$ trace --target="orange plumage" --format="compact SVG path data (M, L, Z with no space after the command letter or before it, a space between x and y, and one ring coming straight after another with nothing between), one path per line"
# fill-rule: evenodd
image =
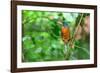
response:
M61 33L62 39L65 44L69 41L70 37L70 31L68 27L67 26L63 26L61 30Z

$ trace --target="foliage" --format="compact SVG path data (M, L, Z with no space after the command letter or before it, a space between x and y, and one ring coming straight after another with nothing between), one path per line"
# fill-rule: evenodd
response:
M84 33L84 27L85 23L84 22L87 15L89 16L90 15L86 13L82 13L85 15L82 18L82 20L79 25L81 25L77 27L77 26L80 20L82 14L80 13L71 13L55 12L37 11L27 10L23 10L22 13L22 27L23 31L22 42L23 47L22 50L22 61L25 62L43 61L54 61L69 60L73 60L88 59L90 58L89 46L89 34L85 33L87 32ZM69 23L68 24L71 34L70 33L71 37L72 40L68 43L66 45L67 48L65 46L62 40L61 35L61 29L63 20L64 20ZM78 27L77 31L81 30L81 32L82 33L74 32ZM64 53L65 49L68 49L66 53ZM79 36L82 38L75 37L75 36ZM72 35L76 35L74 36ZM80 27L82 28L79 28Z

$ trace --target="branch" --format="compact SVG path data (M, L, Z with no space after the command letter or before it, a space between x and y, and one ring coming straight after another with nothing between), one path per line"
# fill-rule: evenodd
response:
M84 14L82 12L81 17L77 26L76 27L75 31L71 39L70 38L70 43L73 43L74 39L75 41L75 36L78 31L78 28L82 21L83 17Z
M78 28L82 21L83 17L84 14L81 14L81 17L77 26L74 33L73 37L75 37L75 35L78 31Z

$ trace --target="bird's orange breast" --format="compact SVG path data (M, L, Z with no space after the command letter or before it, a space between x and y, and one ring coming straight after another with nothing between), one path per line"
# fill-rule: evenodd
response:
M67 43L70 37L70 31L68 27L62 27L61 32L62 40L65 42L63 43Z

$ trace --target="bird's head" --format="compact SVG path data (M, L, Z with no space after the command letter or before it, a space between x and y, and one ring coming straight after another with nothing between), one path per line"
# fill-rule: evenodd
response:
M64 21L63 24L64 27L68 27L68 22Z

